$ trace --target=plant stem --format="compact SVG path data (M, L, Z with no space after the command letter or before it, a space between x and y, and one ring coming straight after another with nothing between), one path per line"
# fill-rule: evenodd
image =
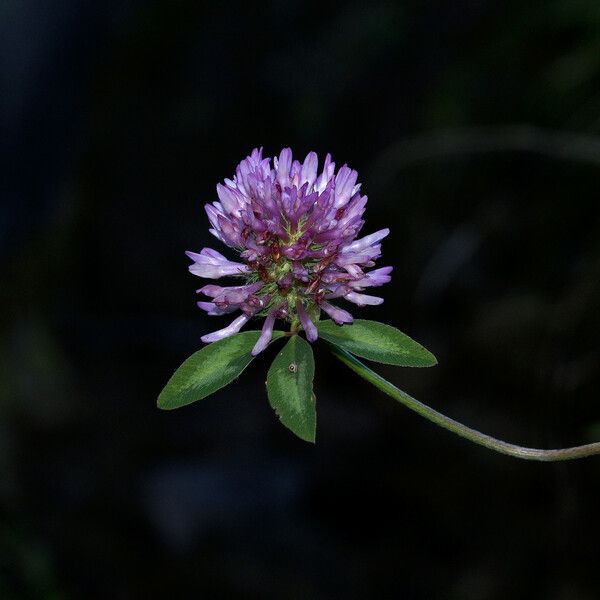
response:
M385 393L417 413L436 424L460 436L494 451L521 459L550 462L577 459L600 454L600 442L593 443L569 448L555 449L541 449L524 447L506 442L487 435L464 425L440 413L412 397L395 386L373 371L354 356L333 344L329 344L332 351L335 356L359 375Z

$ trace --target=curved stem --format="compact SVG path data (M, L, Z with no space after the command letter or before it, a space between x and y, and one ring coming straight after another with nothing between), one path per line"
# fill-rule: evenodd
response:
M354 356L333 344L329 345L335 356L363 378L385 393L417 413L436 424L460 436L494 451L521 459L541 461L559 461L575 459L600 454L600 442L562 449L541 449L524 447L499 440L462 424L440 413L412 397L395 386L373 371Z

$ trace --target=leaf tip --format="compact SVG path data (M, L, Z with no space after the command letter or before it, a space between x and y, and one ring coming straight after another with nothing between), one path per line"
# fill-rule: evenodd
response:
M316 428L309 432L304 432L301 434L295 431L293 433L300 439L311 444L316 445Z
M438 365L438 361L435 355L429 351L425 349L424 348L425 354L425 358L427 362L425 365L427 367L432 367Z
M170 408L168 405L167 401L163 398L162 393L158 398L156 404L157 408L161 410L169 410Z

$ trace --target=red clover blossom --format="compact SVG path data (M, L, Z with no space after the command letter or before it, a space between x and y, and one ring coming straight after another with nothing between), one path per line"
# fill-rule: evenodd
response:
M330 302L343 299L360 306L382 304L383 298L362 293L366 288L380 286L390 281L391 266L370 270L381 253L381 241L390 231L386 228L356 240L364 224L363 215L368 197L361 194L356 172L345 165L337 171L329 153L319 175L317 154L310 152L302 163L292 158L292 151L286 147L274 161L262 157L262 149L256 149L238 165L235 176L216 186L219 200L205 206L213 236L240 254L240 262L233 262L212 248L186 253L194 262L189 268L190 272L202 278L238 277L244 281L242 285L222 287L210 284L196 290L211 299L197 304L210 315L218 316L238 311L242 312L227 327L202 337L203 342L214 342L235 334L254 316L266 317L261 334L252 351L252 356L260 353L270 342L276 318L288 321L293 332L303 328L309 341L314 342L318 338L317 323L322 309L336 324L353 323L352 314Z

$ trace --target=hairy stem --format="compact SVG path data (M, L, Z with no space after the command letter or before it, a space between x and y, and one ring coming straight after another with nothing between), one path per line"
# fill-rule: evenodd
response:
M562 449L541 449L524 447L506 442L487 435L464 425L440 413L412 397L395 386L373 371L354 356L334 345L329 344L334 355L363 378L385 393L417 413L436 424L460 436L494 451L521 459L551 462L577 459L600 454L600 442Z

